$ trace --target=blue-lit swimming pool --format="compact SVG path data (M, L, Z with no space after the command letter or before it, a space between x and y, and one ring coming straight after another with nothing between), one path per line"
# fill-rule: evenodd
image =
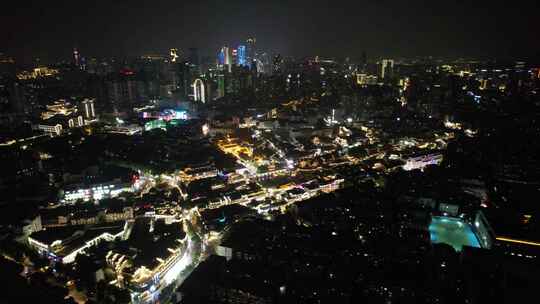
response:
M439 216L433 216L429 228L431 243L443 243L451 245L456 251L461 251L463 246L468 246L480 248L481 247L477 237L468 223L458 218L455 218Z

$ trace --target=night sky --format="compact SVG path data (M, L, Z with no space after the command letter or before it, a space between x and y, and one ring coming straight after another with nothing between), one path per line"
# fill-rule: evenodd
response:
M305 0L285 1L223 1L195 1L177 0L121 1L117 0L69 1L28 1L20 0L4 6L0 13L0 51L16 58L18 62L31 62L32 58L39 57L45 60L68 59L73 46L78 46L83 56L98 57L163 52L172 47L184 49L197 46L202 54L213 54L222 45L235 45L250 36L257 37L258 47L274 53L296 56L311 56L315 55L358 58L364 50L371 59L381 56L422 56L427 55L489 58L494 57L537 58L540 54L540 10L537 1L520 0L508 1L471 0L467 1L418 0L400 1L378 0L336 1Z

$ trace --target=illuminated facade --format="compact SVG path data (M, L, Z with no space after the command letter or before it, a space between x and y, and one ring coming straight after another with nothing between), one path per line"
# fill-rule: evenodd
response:
M479 80L480 84L479 89L482 90L486 90L488 87L488 80L486 79L481 79Z
M84 118L87 120L91 120L95 119L96 115L95 114L94 103L94 99L86 99L82 101L82 104L84 108Z
M361 74L356 74L356 78L357 84L362 86L369 85L375 85L377 82L377 76L372 75L368 75L364 73L359 73Z
M237 65L238 63L238 50L236 49L232 49L231 52L231 64L233 65Z
M98 200L106 198L110 198L118 196L121 192L133 192L134 190L132 183L118 183L112 182L110 183L89 185L67 190L64 191L63 202L74 202L78 200L88 201L91 199Z
M220 52L218 54L218 65L223 66L225 63L225 52L224 48L221 48Z
M195 80L193 84L193 92L194 100L197 101L201 101L202 103L206 103L206 95L204 82L199 78Z
M443 160L443 155L439 153L435 154L431 154L407 159L405 165L403 165L403 169L407 171L418 169L421 169L429 165L439 165Z
M170 58L171 62L177 62L178 58L179 58L178 51L176 48L172 48L171 50L170 48Z
M17 78L20 80L24 80L35 79L45 77L49 77L57 75L59 71L60 70L46 67L38 67L36 68L35 68L31 71L22 71L18 73L17 74Z
M140 113L141 118L147 119L151 118L163 120L168 121L177 119L182 120L188 119L188 116L186 111L182 110L164 109L164 110L157 112L149 112L145 111Z
M255 54L256 52L255 47L256 43L256 39L254 38L248 38L246 41L246 63L250 65L256 58Z
M73 51L74 64L77 66L80 66L80 56L79 52L77 48L74 48Z
M55 235L55 230L67 230L63 227L50 229L45 231L39 231L34 233L29 236L28 241L29 245L40 254L46 255L49 259L66 264L74 262L77 255L87 249L98 244L99 242L104 241L110 242L122 238L127 230L127 221L125 225L111 227L83 230L74 229L71 234L60 231L58 231L58 240L50 237Z
M230 73L232 70L232 54L230 48L226 46L223 46L220 51L218 55L218 65L222 67L220 68L227 69Z
M174 119L168 120L160 119L156 119L145 123L144 128L145 131L149 131L155 129L161 129L166 130L168 127L181 125L185 120L186 119Z
M217 97L220 98L225 96L225 77L223 74L219 74L217 77L218 86Z
M383 79L394 77L393 76L394 60L390 59L383 59L380 64L380 78Z
M166 129L167 125L167 123L165 120L159 119L155 119L157 120L148 121L150 122L145 123L144 129L145 131L149 131L155 129Z
M247 64L246 50L246 46L244 45L239 45L237 49L237 61L238 65L242 66L246 66Z
M47 110L41 113L41 118L45 120L49 119L55 116L69 116L77 112L77 108L64 100L60 100L50 105L47 105L46 108Z
M63 129L61 124L48 125L46 124L40 124L36 125L32 125L34 126L32 128L35 130L40 130L50 135L51 136L57 136L61 134Z
M265 71L265 66L261 60L257 59L253 60L256 70L257 73L263 74L267 71Z
M105 131L108 133L130 135L130 136L138 133L142 132L142 128L140 126L136 125L129 125L127 126L105 126Z
M224 55L224 64L230 66L232 63L231 52L229 47L223 47Z

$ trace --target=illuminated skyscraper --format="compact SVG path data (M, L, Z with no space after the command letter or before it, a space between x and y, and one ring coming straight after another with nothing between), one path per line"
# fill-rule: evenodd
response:
M196 101L200 101L203 103L207 102L206 101L206 95L204 81L203 83L202 79L199 78L195 80L193 84L193 90L194 100Z
M232 60L232 56L231 51L228 46L223 46L220 51L218 55L218 65L219 65L231 72L231 68L233 63Z
M170 58L171 62L177 62L178 58L179 58L178 51L176 48L172 48L171 50L170 48Z
M381 79L392 78L393 76L394 60L390 59L383 59L380 64L380 75Z
M224 46L222 49L222 51L224 54L224 63L225 65L229 65L231 63L230 60L231 60L230 57L230 52L228 47Z
M282 70L283 59L281 55L277 54L279 55L274 56L272 64L273 65L272 72L275 74L280 74Z
M222 66L225 65L225 50L223 46L218 54L218 65Z
M94 99L86 99L82 101L82 104L84 108L84 118L87 120L92 120L96 117L95 114L94 103Z
M265 67L264 63L260 60L259 59L255 59L252 64L252 68L251 66L252 72L254 69L256 73L262 74L266 73Z
M248 38L246 41L246 62L250 64L256 59L256 39L254 38Z
M73 55L74 63L76 66L80 66L80 56L79 52L77 48L74 48L73 51Z
M237 65L238 63L238 50L236 49L232 49L231 52L231 64L233 65Z
M220 98L225 96L225 76L222 74L220 74L218 75L217 76L218 87L217 92L217 97Z
M224 48L223 46L225 57L225 65L228 66L229 71L230 71L232 63L232 56L230 48L225 46Z
M238 65L242 66L246 66L248 61L247 62L246 53L246 46L244 45L239 45L237 49L237 59Z

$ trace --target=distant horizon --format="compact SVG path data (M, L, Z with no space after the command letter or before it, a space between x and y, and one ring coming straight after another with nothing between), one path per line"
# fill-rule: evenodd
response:
M187 1L160 0L152 3L133 1L128 4L97 0L89 3L76 1L65 2L19 1L12 4L12 8L0 11L0 35L2 39L0 50L24 63L29 63L35 58L51 61L69 57L73 47L78 47L82 53L97 57L133 55L176 47L183 48L196 47L202 50L218 50L220 46L238 44L250 37L257 37L257 48L295 57L320 55L326 57L357 57L365 50L369 57L406 57L436 54L443 57L498 58L523 58L537 61L540 56L540 29L538 21L539 2L530 0L519 0L511 5L502 0L456 1L437 2L417 0L398 2L363 0L352 2L346 1L330 3L320 0L300 0L284 5L275 1L243 1L224 2L215 0Z
M414 60L424 60L429 59L447 61L456 61L460 60L469 61L479 61L483 63L490 63L509 64L514 62L523 61L527 64L534 65L540 64L540 56L529 57L520 56L500 56L496 57L482 56L464 56L432 55L393 56L387 56L381 55L371 56L367 53L367 62L374 63L383 59L393 59L397 61L403 60L407 61ZM73 56L55 54L47 57L35 57L30 60L18 58L18 56L0 50L0 54L7 58L14 59L16 68L29 68L36 65L35 64L38 59L44 65L51 65L70 62ZM109 59L129 60L149 55L155 55L167 57L169 54L168 50L158 50L135 54L123 54L96 56L90 54L86 54L83 49L78 49L82 57L89 59L105 60ZM318 54L297 56L276 52L270 50L266 52L271 56L280 55L286 58L291 58L295 60L303 60L312 59L318 56L322 59L329 59L341 62L349 58L353 64L361 60L361 53L353 56L335 56ZM202 51L200 57L212 57L212 55ZM175 47L181 51L190 49ZM217 59L218 48L214 55ZM186 58L186 56L180 58Z

